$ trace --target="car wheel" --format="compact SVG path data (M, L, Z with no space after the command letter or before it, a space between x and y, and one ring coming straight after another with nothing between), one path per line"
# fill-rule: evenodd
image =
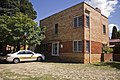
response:
M16 64L20 62L21 61L17 58L16 58L12 61Z
M37 59L38 62L42 61L42 59L43 58L39 57Z

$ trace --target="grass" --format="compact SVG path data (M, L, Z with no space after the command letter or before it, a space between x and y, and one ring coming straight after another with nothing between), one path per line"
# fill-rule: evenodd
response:
M28 76L17 74L13 72L7 71L3 71L3 73L0 73L0 77L4 79L2 80L15 80L18 79L16 80L26 79Z
M102 74L101 77L103 76L107 78L109 77L109 80L111 80L115 78L117 80L119 80L120 78L120 74L119 76L120 70L120 62L105 62L107 63L101 62L103 63L86 64L82 64L74 63L75 64L69 63L22 63L15 65L16 64L0 64L0 67L1 69L4 68L3 71L0 71L0 79L2 78L4 80L73 80L71 76L75 77L79 76L79 78L83 78L83 79L84 80L90 80L88 79L93 80L92 77L89 78L89 76L92 76L91 74L94 74L93 78L94 76L97 80L99 78L97 78L99 74ZM15 67L18 69L16 70L25 70L27 74L21 73L19 73L23 71L17 72L15 72L13 67ZM48 69L48 72L42 75L39 75L43 73L44 73L44 69L45 71L47 70L46 68L47 68L51 70L49 71ZM43 72L39 73L40 69L43 69ZM30 71L34 70L37 72L33 73ZM24 67L23 69L23 66L32 66L30 67ZM66 76L70 76L69 78L64 77ZM40 65L39 67L35 65ZM49 67L44 68L46 67L44 66L48 66ZM78 80L82 80L82 79L77 79ZM16 67L17 66L21 66L20 67ZM60 72L60 74L59 72L56 71L61 71ZM100 80L104 80L103 78ZM53 73L51 72L52 70L53 72ZM57 75L58 73L59 73L59 75ZM110 77L111 75L112 77L112 78ZM28 69L31 68L33 69ZM9 65L9 67L7 66ZM55 71L53 71L54 69ZM29 74L30 73L30 76Z
M0 78L3 78L3 80L68 80L70 79L61 78L57 76L55 77L49 74L46 74L40 77L35 76L31 76L25 75L17 74L13 72L4 71L3 73L0 73Z

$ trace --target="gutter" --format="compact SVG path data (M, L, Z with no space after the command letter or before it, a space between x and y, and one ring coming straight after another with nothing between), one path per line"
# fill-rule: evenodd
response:
M89 38L90 42L89 40L90 44L89 42L90 48L89 59L89 63L91 63L91 21L90 23L91 19L89 14L89 21L90 19L89 24Z

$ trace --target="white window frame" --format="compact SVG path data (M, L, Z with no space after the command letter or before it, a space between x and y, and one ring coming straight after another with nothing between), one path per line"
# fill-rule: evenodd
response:
M73 43L73 52L82 52L82 51L78 51L78 41L82 41L81 42L83 41L81 40L74 40ZM74 42L76 41L77 43L77 51L74 51ZM83 50L83 48L81 49ZM83 44L82 45L83 47Z
M52 43L52 56L59 56L59 42L53 42ZM56 44L57 43L57 54L53 54L53 45Z

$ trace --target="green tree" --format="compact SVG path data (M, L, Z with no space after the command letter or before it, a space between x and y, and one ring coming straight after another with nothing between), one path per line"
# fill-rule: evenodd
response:
M120 29L117 33L117 38L120 39Z
M18 49L19 50L20 45L33 45L40 44L40 43L45 37L44 33L45 31L45 27L38 27L36 22L35 22L30 18L26 15L23 15L22 13L18 13L14 16L10 16L4 15L5 16L0 16L0 25L1 23L0 28L1 28L0 33L0 39L1 43L3 43L7 45L11 45Z
M117 39L117 30L116 26L114 26L112 31L112 35L111 39Z
M32 6L31 2L28 1L30 0L0 0L0 16L1 16L5 14L9 16L15 15L17 12L22 12L20 13L27 14L31 19L35 19L36 18L36 14L37 14L33 7L33 4Z

